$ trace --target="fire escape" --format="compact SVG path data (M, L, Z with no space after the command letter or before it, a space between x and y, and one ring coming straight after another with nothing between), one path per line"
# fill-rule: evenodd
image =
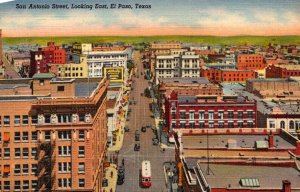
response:
M38 154L37 152L38 158L38 175L37 173L38 179L38 186L39 192L48 191L50 192L53 189L55 189L56 174L55 169L56 158L55 151L56 144L55 141L39 141L38 144Z

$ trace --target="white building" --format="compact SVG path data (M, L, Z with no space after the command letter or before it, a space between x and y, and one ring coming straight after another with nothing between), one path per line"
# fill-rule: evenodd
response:
M155 75L156 81L158 84L158 79L160 78L164 78L185 77L199 77L200 75L200 57L199 55L195 55L195 53L190 51L186 51L178 53L180 54L162 55L156 56L155 69Z

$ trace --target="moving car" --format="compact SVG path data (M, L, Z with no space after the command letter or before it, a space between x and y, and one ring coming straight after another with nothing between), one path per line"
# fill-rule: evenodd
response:
M154 138L153 141L153 145L158 145L159 144L159 140L156 138Z
M129 132L130 130L128 126L125 126L124 130L126 131L124 132Z
M142 132L146 132L146 127L143 126L141 129Z
M140 149L140 144L136 143L134 146L134 151L139 151Z

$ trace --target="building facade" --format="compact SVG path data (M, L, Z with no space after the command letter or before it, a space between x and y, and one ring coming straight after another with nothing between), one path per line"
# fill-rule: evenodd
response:
M65 64L66 62L66 54L65 50L60 48L59 46L55 46L54 42L47 42L47 47L39 48L38 51L30 51L30 71L29 76L31 77L36 73L48 73L49 71L49 64Z
M264 69L265 67L263 55L257 54L238 54L237 57L237 66L238 70L257 70Z
M0 185L2 191L96 191L101 192L103 169L103 163L105 155L107 138L106 99L106 92L108 83L105 79L94 84L98 86L90 92L85 90L87 86L85 82L75 82L75 80L59 80L48 74L38 74L28 81L28 88L23 84L14 84L30 91L26 94L21 96L15 94L9 95L4 90L0 89L1 105L3 108L0 113L1 156L0 164L1 172Z
M155 70L155 74L156 82L157 84L159 78L164 78L185 77L199 77L200 75L200 57L193 52L183 52L183 54L175 55L162 55L156 56Z
M166 97L165 108L166 112L165 113L166 127L169 132L173 132L179 129L193 129L197 128L201 129L208 128L252 128L257 126L257 113L256 102L247 101L243 98L240 98L236 96L226 96L220 97L211 95L203 96L179 96L174 90L167 99Z
M220 69L210 68L203 67L201 70L201 77L205 77L211 81L214 82L218 83L223 82L244 82L249 79L256 78L257 78L257 72L248 70L224 70Z
M292 65L288 64L290 65L269 65L266 69L266 78L287 78L291 76L300 76L300 66L298 65Z

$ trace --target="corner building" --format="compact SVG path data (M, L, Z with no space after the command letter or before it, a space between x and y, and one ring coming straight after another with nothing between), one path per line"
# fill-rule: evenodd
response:
M37 74L31 79L7 81L0 81L0 104L1 108L0 115L0 187L1 191L91 191L96 192L101 191L101 183L103 172L103 162L105 154L107 140L106 97L108 82L104 79L99 82L86 82L82 80L80 82L73 79L63 80L54 78L49 74Z

